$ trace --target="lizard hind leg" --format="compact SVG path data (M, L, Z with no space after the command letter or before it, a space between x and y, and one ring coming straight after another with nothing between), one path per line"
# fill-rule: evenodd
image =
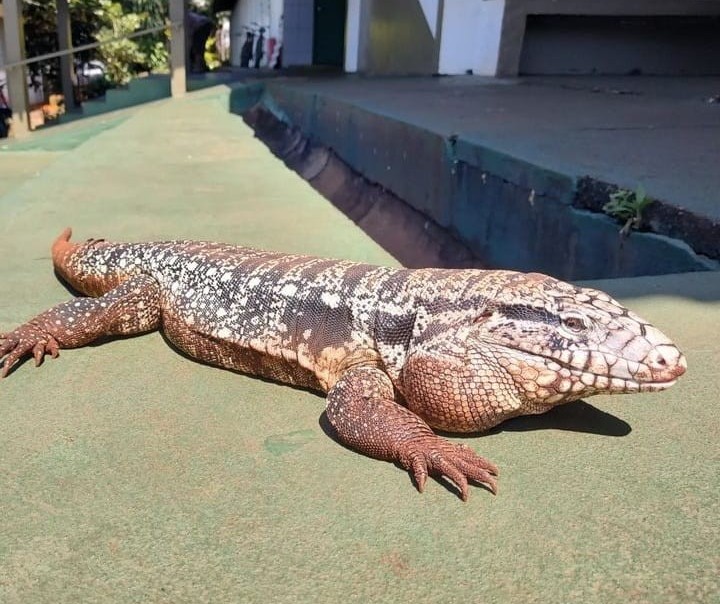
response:
M419 491L423 491L428 475L445 476L458 486L462 500L466 500L468 496L468 480L483 484L493 493L497 492L497 467L465 445L453 443L436 435L421 418L395 401L392 383L385 373L375 367L359 366L348 370L330 390L327 399L327 416L337 433L339 440L357 451L378 459L397 462L412 474Z

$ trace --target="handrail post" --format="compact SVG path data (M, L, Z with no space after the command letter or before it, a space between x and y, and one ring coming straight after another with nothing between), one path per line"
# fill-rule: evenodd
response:
M72 50L71 24L69 12L68 0L56 0L58 39L59 50ZM60 56L61 70L61 79L64 102L66 109L73 109L76 105L74 95L74 80L73 53Z
M15 137L22 137L30 132L29 119L26 74L24 66L7 68L7 88L9 101L13 112L12 117L11 133ZM6 62L12 63L24 60L24 36L22 18L22 5L21 0L3 0L3 17L6 51Z
M170 40L171 93L172 97L176 98L184 96L186 92L186 57L185 22L186 0L170 0L169 5L169 15L172 26Z

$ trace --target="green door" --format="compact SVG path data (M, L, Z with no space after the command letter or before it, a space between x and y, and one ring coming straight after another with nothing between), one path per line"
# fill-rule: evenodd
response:
M313 65L344 66L345 26L346 22L347 0L314 0L314 7Z

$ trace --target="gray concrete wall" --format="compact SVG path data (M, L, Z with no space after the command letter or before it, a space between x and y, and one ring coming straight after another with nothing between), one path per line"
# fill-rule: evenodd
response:
M618 74L637 73L665 75L699 75L720 73L720 17L660 17L560 16L556 15L536 16L529 15L527 21L519 69L521 74Z
M359 70L373 74L436 74L438 59L438 46L418 0L366 0L366 18L363 23L365 30L360 36L367 35L367 41L360 50Z
M629 34L625 25L610 27L607 35L600 35L594 26L575 36L563 36L561 31L533 31L526 40L526 20L537 16L564 17L592 16L595 23L603 23L599 18L638 17L658 16L672 19L694 16L720 16L720 0L502 0L505 4L497 71L499 76L514 76L518 74L522 54L524 62L523 69L528 73L584 73L590 62L599 64L605 73L624 73L612 63L639 54L646 59L649 71L656 73L681 73L686 71L677 68L673 71L670 67L678 62L676 54L682 57L682 64L690 63L697 67L707 63L701 52L694 51L689 61L685 57L687 43L697 44L692 35L683 37L675 44L668 42L658 46L658 41L647 35ZM620 43L617 49L611 49L612 44ZM645 49L638 50L638 44L645 45ZM706 52L711 53L712 44ZM714 69L705 72L714 74ZM651 57L657 51L659 56ZM698 70L686 73L702 72Z
M296 66L311 65L313 61L314 9L314 0L285 0L285 9L283 17L283 66Z
M619 237L617 223L605 215L572 207L576 181L568 176L533 165L493 149L465 136L446 138L437 133L343 101L276 82L271 82L253 90L234 89L232 111L241 112L257 99L262 88L260 102L282 120L298 128L314 142L333 149L343 161L372 182L379 184L456 236L489 267L544 272L565 279L596 279L704 270L716 266L700 257L684 242L661 235L636 232L624 240Z

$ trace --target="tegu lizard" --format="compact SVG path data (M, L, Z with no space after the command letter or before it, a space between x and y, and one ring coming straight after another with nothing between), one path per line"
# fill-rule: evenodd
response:
M136 334L162 329L169 340L190 356L210 364L327 393L327 416L341 442L371 457L396 462L410 472L421 492L429 475L443 475L456 484L464 501L468 496L468 480L497 492L497 467L465 445L451 442L432 431L481 432L517 415L542 413L557 405L596 394L652 392L668 389L686 370L686 358L664 334L602 291L578 287L541 274L497 270L403 269L265 251L219 243L184 241L145 243L113 243L102 240L70 243L71 230L67 228L51 246L56 273L84 296L57 305L1 337L2 378L22 356L33 355L37 366L48 353L56 358L59 349L79 347L105 336Z

